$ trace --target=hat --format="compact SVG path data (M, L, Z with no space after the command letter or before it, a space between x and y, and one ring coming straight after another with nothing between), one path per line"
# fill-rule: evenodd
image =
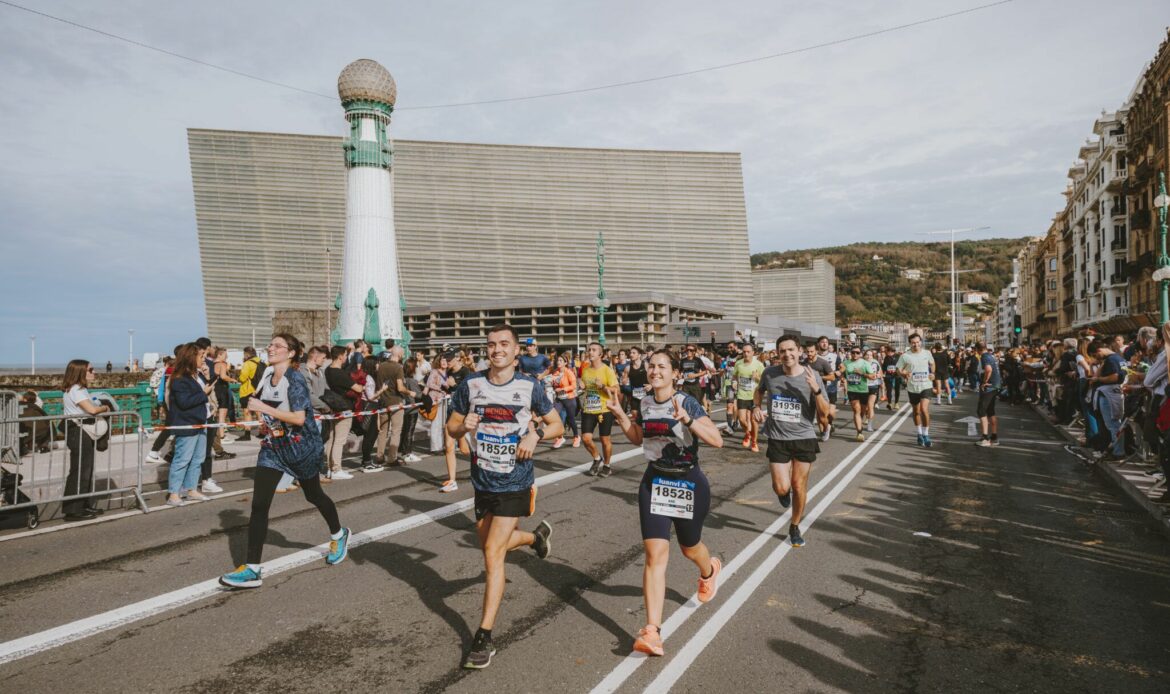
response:
M525 344L528 345L533 345L537 344L535 338L530 337L526 339Z

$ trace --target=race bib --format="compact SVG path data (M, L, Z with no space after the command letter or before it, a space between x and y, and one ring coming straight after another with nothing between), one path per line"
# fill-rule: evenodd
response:
M781 395L774 395L771 400L771 416L774 421L785 423L800 423L802 415L802 405L801 401L795 398Z
M891 365L886 367L886 372L889 374L895 374L896 372L896 367L895 365Z
M756 381L750 377L740 377L738 380L740 390L747 391L754 391L756 387Z
M517 434L495 435L476 431L476 462L482 468L489 471L499 473L511 473L516 463L516 454L519 438Z
M851 372L846 375L846 380L849 385L857 385L862 383L862 375L857 373Z
M911 384L916 387L922 388L929 387L931 383L929 371L917 371L911 373Z
M638 387L633 389L632 393L632 397L636 399L642 399L645 397L646 391L645 387Z
M685 480L679 480L660 477L653 477L652 482L650 508L651 514L683 519L693 519L696 483Z
M587 392L585 402L586 411L597 411L602 409L602 403L601 394L594 392Z

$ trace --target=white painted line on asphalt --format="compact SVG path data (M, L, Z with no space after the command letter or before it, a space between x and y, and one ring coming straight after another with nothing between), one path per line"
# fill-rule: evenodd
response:
M0 664L11 662L84 638L219 594L227 590L218 584L218 577L204 581L155 597L0 644ZM351 535L350 548L382 539L467 511L473 507L474 498L469 498L425 512L417 513L402 519ZM328 542L317 546L289 554L262 564L263 576L268 577L321 559L328 553ZM535 481L538 487L553 484L588 470L592 461L537 477ZM639 447L614 455L611 460L615 463L640 455L643 449Z
M772 572L793 547L788 543L783 541L756 569L703 626L674 656L669 664L646 688L645 692L664 692L670 689L722 629L747 601L768 575ZM817 519L847 487L873 457L892 436L902 421L908 417L908 413L903 413L899 421L887 431L880 441L870 449L813 509L802 522L802 526L811 527Z
M890 426L886 439L891 435L910 412L909 405L904 405L878 428L875 434L852 451L809 490L809 500L815 499L822 489L849 466L855 457L861 454ZM780 517L758 535L734 558L722 568L720 583L723 585L776 535L790 521L791 510L783 512ZM641 652L634 652L624 658L613 671L592 690L592 694L607 694L617 690L649 657ZM664 640L678 629L700 606L696 595L692 595L688 601L674 612L661 626ZM782 546L789 546L785 541Z

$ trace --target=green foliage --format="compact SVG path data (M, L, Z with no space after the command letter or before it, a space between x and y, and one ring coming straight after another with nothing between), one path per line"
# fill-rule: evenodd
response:
M936 329L949 328L950 241L939 243L900 242L896 243L863 243L817 249L758 253L751 256L751 266L758 269L806 265L814 258L825 258L834 265L836 272L836 314L839 326L852 321L903 321ZM1024 246L1027 238L956 241L955 247L955 264L959 270L981 268L978 272L958 274L958 291L985 291L993 301L1011 280L1012 260ZM906 269L917 269L923 272L923 280L908 280L899 274ZM971 307L964 307L964 313L977 312Z

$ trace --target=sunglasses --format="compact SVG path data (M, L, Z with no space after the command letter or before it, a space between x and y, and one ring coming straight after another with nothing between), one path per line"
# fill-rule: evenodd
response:
M88 367L87 369L87 373L96 373L94 368L92 367Z

